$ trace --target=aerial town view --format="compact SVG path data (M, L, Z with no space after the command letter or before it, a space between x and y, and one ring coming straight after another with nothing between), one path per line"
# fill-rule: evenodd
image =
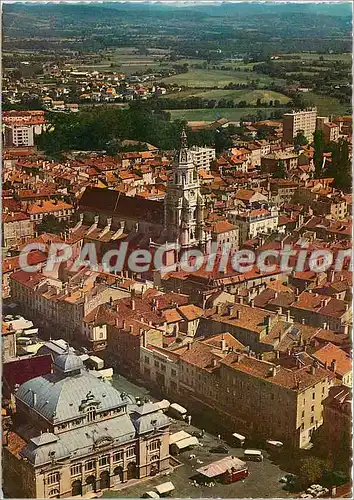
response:
M3 498L352 498L352 492L352 65L352 3L166 3L24 3L3 3L2 10L2 489Z

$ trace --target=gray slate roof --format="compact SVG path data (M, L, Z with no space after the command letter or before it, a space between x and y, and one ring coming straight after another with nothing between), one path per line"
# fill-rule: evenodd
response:
M167 426L170 422L168 417L160 410L157 409L155 404L150 403L146 403L140 406L132 412L131 416L136 430L139 435Z
M104 382L91 375L87 371L82 371L80 375L67 377L63 377L55 373L49 374L32 379L26 382L19 387L16 393L16 398L24 402L25 404L34 409L46 419L53 423L60 423L74 418L78 418L83 415L79 408L82 401L86 398L89 391L93 394L94 400L99 401L98 410L103 411L117 407L125 406L131 400L122 399L118 391L108 382Z
M64 373L68 373L71 371L80 370L84 368L84 364L80 357L72 352L68 352L61 354L57 355L54 360L54 366L58 369Z
M115 444L123 444L133 440L136 434L135 428L127 414L123 414L111 419L94 423L55 435L51 433L44 433L38 437L32 438L22 450L21 455L26 458L34 465L43 465L49 463L54 459L59 460L63 460L67 458L74 459L84 456L93 451L95 446L99 447L100 440L111 440Z
M51 433L44 433L36 438L32 438L26 446L22 450L20 453L22 457L26 458L31 463L36 466L49 463L53 460L62 460L70 457L70 452L57 436Z

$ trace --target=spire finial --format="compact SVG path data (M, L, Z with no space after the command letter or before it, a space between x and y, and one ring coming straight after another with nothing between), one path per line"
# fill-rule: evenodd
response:
M186 133L185 128L183 128L181 134L180 140L181 146L181 148L185 149L188 148L187 140L187 136Z

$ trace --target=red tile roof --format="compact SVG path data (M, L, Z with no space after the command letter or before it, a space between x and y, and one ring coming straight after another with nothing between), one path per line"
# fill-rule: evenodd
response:
M18 222L20 221L29 220L30 218L26 213L22 212L8 212L3 214L3 223L9 223Z
M328 377L333 379L333 374L329 371L319 367L313 372L309 366L305 366L295 370L284 368L280 366L278 367L271 363L264 361L242 354L230 353L225 358L220 361L220 365L225 365L235 370L240 371L254 377L262 379L270 383L274 383L290 390L298 391L302 391L322 381ZM275 374L272 374L272 369L275 369Z
M292 307L296 309L302 309L315 312L327 316L331 316L341 318L347 310L348 306L344 301L335 298L308 292L302 292L297 299L297 300Z
M349 373L352 369L352 361L347 353L337 346L336 346L331 343L329 343L323 347L312 355L324 365L330 366L332 361L336 361L336 366L335 373L343 376Z
M2 269L3 273L12 272L16 271L20 269L19 260L19 256L13 256L15 257L4 258L2 265ZM41 263L45 263L47 256L46 254L38 250L35 250L28 253L27 258L27 262L30 266Z
M217 221L212 224L211 229L212 233L220 234L235 230L238 228L234 225L224 220L220 220L222 221Z

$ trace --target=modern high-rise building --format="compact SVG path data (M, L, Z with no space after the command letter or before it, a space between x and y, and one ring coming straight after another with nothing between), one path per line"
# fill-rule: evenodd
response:
M300 111L293 111L289 113L285 113L283 119L283 141L286 143L292 143L294 139L301 131L310 144L313 140L313 135L316 129L317 108L311 108Z
M45 124L44 111L39 110L34 111L5 111L3 117L3 132L4 144L5 146L26 147L30 147L34 146L35 135L41 134Z
M190 152L192 156L194 164L197 167L198 171L201 169L208 171L210 170L210 166L212 161L216 159L216 153L215 148L195 146L190 147Z

